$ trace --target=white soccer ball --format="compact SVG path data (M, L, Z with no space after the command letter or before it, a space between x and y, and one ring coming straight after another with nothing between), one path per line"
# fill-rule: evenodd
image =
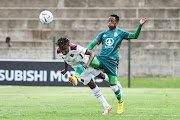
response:
M40 21L44 24L48 24L52 22L53 20L53 15L50 11L46 10L45 10L41 12L39 16Z

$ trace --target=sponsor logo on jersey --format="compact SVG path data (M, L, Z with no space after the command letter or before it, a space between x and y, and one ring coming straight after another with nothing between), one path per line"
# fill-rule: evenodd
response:
M114 34L114 37L117 37L118 35L118 33L116 31Z
M81 79L81 82L84 82L84 79Z
M108 45L104 47L107 48L113 48L113 46L112 46L114 42L115 41L111 38L107 38L105 41L105 44Z
M72 57L74 57L74 54L69 55Z
M103 37L106 37L106 34L104 34Z

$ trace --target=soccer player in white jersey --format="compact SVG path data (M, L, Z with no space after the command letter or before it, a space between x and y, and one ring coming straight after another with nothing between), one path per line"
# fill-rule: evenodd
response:
M56 44L58 45L57 54L64 60L65 64L65 69L60 72L64 75L68 70L68 65L71 65L72 68L81 74L79 77L79 78L84 85L88 85L90 87L94 94L103 105L104 107L104 111L102 115L107 115L112 109L112 107L108 104L106 100L102 94L101 91L94 81L92 80L93 76L94 76L98 77L107 81L109 81L109 79L107 75L103 73L99 70L89 67L86 69L84 69L83 65L85 64L89 66L94 57L95 56L93 52L87 49L82 47L82 46L71 44L67 38L60 38L57 42ZM73 79L69 78L69 80L72 84L77 85L78 83L77 81L73 81ZM85 56L87 55L91 55L89 57ZM78 68L80 69L77 69Z

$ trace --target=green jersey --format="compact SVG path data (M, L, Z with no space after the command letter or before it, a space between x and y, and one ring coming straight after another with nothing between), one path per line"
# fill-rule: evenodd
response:
M113 29L115 30L109 30L102 32L97 36L95 41L99 44L102 43L102 49L99 56L109 60L118 61L119 61L119 57L118 52L120 48L122 40L125 39L127 39L128 41L130 33L129 32L118 29Z

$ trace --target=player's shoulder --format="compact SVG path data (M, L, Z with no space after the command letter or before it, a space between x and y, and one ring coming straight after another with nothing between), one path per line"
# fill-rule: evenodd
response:
M121 33L127 32L127 31L119 29L116 30Z
M99 35L104 34L109 30L105 30L107 31L103 31L99 33Z
M59 47L57 50L57 54L60 54L61 53Z
M70 46L70 50L77 50L77 45L76 45L72 43L70 43L69 46Z
M118 28L117 30L116 28L116 31L121 32L125 31L123 30Z
M100 33L104 34L110 31L111 30L105 30L107 31L103 31Z

